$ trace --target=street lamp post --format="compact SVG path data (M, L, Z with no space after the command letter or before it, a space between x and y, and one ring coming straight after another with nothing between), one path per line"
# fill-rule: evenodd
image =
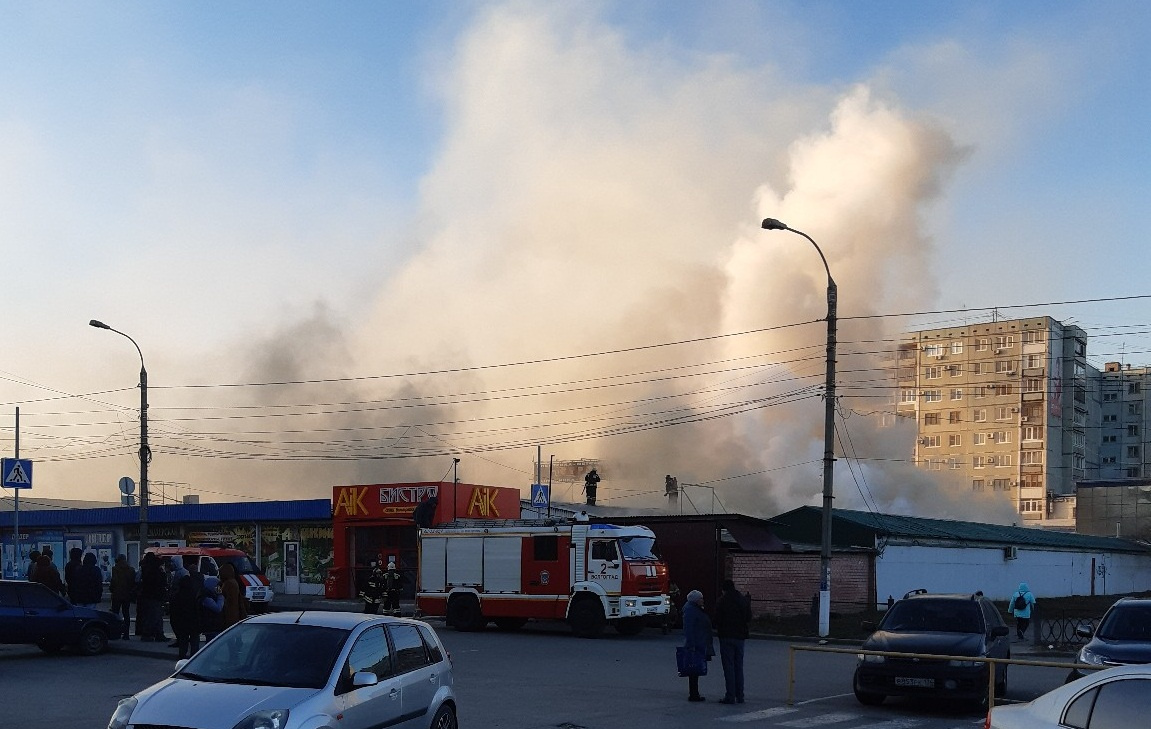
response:
M837 288L823 252L811 237L801 231L793 229L776 219L765 218L760 226L767 230L786 230L804 237L814 246L823 262L827 275L827 324L824 432L823 486L820 593L819 600L818 631L821 638L829 635L831 566L831 528L833 495L835 386L836 320Z
M148 508L149 502L148 465L152 455L148 444L147 412L148 408L147 391L147 375L141 349L132 337L95 319L89 321L90 326L111 331L125 337L136 347L141 362L139 387L140 391L140 445L139 449L140 469L139 533L140 553L141 559L148 545Z

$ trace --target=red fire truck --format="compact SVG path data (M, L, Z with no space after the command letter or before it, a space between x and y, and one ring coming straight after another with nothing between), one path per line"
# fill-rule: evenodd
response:
M637 634L649 619L662 620L669 612L667 565L654 554L655 535L646 527L583 523L563 523L550 520L510 520L490 521L462 520L444 526L420 530L417 608L425 615L446 616L448 624L462 631L480 630L491 620L502 629L516 629L531 619L565 619L577 635L595 638L609 622L622 634Z

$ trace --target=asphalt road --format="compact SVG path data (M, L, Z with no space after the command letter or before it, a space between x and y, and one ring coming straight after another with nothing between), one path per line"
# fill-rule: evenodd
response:
M686 680L675 675L674 652L682 637L650 631L628 639L610 634L599 640L577 639L563 625L532 625L520 632L459 633L435 623L453 659L462 726L508 729L606 728L655 729L743 726L766 729L832 726L836 729L969 729L982 725L982 716L968 707L921 701L890 700L881 707L862 707L849 692L854 656L816 653L796 654L795 704L788 706L788 642L767 640L749 640L746 663L747 704L722 706L723 678L717 659L700 687L708 702L688 704ZM174 667L174 655L147 656L114 652L89 658L66 654L47 656L34 647L0 646L0 678L7 696L2 725L32 729L104 726L118 700L166 676ZM1013 667L1007 697L1026 700L1060 684L1066 672L1059 669Z

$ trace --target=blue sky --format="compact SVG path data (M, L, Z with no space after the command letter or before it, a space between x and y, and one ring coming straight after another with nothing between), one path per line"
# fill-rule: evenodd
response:
M381 378L439 368L483 366L655 344L817 319L821 303L819 261L758 231L758 218L772 213L821 242L841 286L841 316L969 309L976 320L994 307L1148 294L1148 153L1151 6L1141 2L729 2L718 4L643 1L583 3L0 3L0 245L7 275L0 293L8 344L0 371L0 449L12 436L5 412L22 406L22 452L37 460L38 494L108 498L119 476L133 473L135 350L85 323L96 317L134 336L149 363L158 436L154 478L206 497L326 495L339 482L439 477L444 454L365 465L349 459L267 463L220 440L194 412L335 402L337 393L187 387L300 379ZM809 435L761 451L750 445L697 467L670 430L664 442L570 437L557 457L613 457L637 495L649 477L622 453L651 452L660 480L668 462L701 483L789 464L778 453L819 452ZM1105 359L1147 351L1148 302L1138 300L1000 312L1006 316L1044 313L1094 328L1132 326L1131 335L1092 349ZM504 440L473 460L476 481L519 483L535 449ZM506 386L495 374L471 374L446 384L405 379L408 388L454 394ZM807 499L809 474L773 486L773 507ZM333 386L360 400L394 397L401 386L373 390L360 379ZM553 382L579 368L561 364L548 371L508 375L516 384ZM965 315L929 313L899 321L903 328L955 321ZM595 373L613 377L649 364L604 362ZM262 429L280 442L289 430L328 432L313 423ZM728 424L756 444L762 423ZM477 410L455 402L454 413L475 419Z

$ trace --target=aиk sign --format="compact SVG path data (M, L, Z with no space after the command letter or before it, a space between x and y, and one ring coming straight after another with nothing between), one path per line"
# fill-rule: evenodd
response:
M4 488L27 489L32 487L32 461L27 459L4 458L0 460L0 472L3 476L3 484Z

